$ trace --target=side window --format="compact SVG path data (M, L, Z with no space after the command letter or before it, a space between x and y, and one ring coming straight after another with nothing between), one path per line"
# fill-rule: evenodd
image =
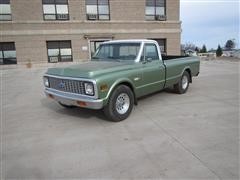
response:
M48 60L49 63L64 62L73 61L72 56L72 54L71 41L47 41Z
M86 10L87 20L110 20L109 2L109 0L86 0Z
M43 8L44 20L61 20L59 21L69 20L68 0L42 0Z
M12 20L11 9L10 0L0 0L0 21L10 21Z
M146 20L151 20L162 21L166 21L166 0L146 0L145 17Z
M0 42L0 65L11 64L17 64L16 51L15 47L15 43L13 42Z
M144 54L142 55L141 60L151 60L149 61L159 60L159 57L157 48L155 44L145 44L144 50Z

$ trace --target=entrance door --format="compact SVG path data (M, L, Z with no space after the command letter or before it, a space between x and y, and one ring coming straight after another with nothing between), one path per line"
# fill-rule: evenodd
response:
M92 57L95 53L100 44L106 41L109 41L109 39L105 39L107 40L90 40L89 46L91 47L89 47L90 51L90 60Z

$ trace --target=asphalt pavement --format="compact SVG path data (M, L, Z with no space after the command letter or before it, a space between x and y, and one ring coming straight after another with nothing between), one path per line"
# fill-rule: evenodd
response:
M139 105L135 106L131 115L127 120L117 123L107 121L102 111L97 111L77 108L73 109L65 109L50 99L46 98L43 92L42 76L47 69L43 67L35 67L28 69L22 67L8 70L1 70L1 173L1 177L7 179L19 178L24 179L62 179L79 178L84 179L91 178L114 179L142 179L146 178L169 179L239 179L239 62L235 61L214 60L201 62L201 72L199 77L193 79L193 83L186 94L180 95L167 91L156 93L139 100Z

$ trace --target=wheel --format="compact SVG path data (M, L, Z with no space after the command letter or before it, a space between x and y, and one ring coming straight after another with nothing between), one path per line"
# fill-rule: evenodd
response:
M60 102L58 102L61 106L69 109L73 108L77 107L72 105L67 105Z
M121 85L117 87L110 96L108 103L104 108L104 112L108 119L114 122L118 122L126 119L130 114L132 110L134 101L134 96L132 91L129 87L124 85Z
M188 72L186 71L185 71L182 76L180 81L176 84L174 86L174 91L175 89L176 93L181 94L183 94L187 92L189 85L190 80L190 76Z

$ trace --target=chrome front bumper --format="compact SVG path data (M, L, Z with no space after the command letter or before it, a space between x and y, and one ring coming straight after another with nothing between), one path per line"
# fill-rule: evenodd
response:
M49 97L63 104L68 105L76 106L91 109L102 109L103 107L103 100L101 99L94 99L84 95L76 94L72 93L64 92L49 88L46 88L45 90L45 94Z

